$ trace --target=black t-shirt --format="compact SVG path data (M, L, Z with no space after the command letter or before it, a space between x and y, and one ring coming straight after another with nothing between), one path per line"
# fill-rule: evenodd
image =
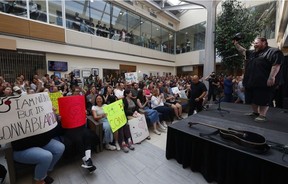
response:
M269 77L271 70L272 66L279 64L283 64L282 63L284 59L283 53L279 50L280 49L268 47L263 50L258 52L248 50L246 53L247 62L245 68L245 73L243 81L243 85L246 87L267 87L267 81Z
M196 83L195 85L195 83L191 83L190 99L191 100L193 100L199 97L203 92L207 91L207 89L204 83L200 82Z

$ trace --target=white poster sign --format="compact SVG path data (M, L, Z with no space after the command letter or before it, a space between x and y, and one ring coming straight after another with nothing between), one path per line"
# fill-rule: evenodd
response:
M0 100L0 144L4 144L10 142L27 137L43 133L48 131L56 127L57 123L56 118L52 109L52 105L51 101L47 92L41 93L21 96L17 96L1 97Z
M185 90L181 90L179 94L179 97L184 99L188 99L188 98L185 92L187 92Z
M138 143L142 141L149 136L149 131L147 125L146 120L144 115L139 116L139 117L128 120L129 125L132 138L133 142L134 143Z
M138 82L138 77L137 72L132 72L130 73L125 73L125 79L127 83L131 83L135 82L138 83L139 81Z
M179 94L180 92L178 87L175 87L171 88L173 94Z

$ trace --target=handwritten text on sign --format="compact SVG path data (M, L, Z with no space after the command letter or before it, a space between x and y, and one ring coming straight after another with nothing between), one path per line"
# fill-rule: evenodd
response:
M137 72L132 72L130 73L125 73L125 79L127 83L131 83L135 82L138 83L138 79Z
M0 98L0 144L3 144L27 137L43 133L52 129L57 125L56 119L52 109L52 104L50 100L49 96L47 92L41 93L21 96L14 96L4 97Z
M142 115L136 118L131 119L128 121L131 134L133 142L134 143L138 143L142 141L149 136L149 131L147 125L146 120L144 115Z
M59 114L59 110L58 99L59 98L63 96L61 92L52 92L54 93L49 93L49 96L51 100L52 104L52 105L56 110L56 114Z
M119 100L103 107L104 112L107 114L107 118L109 122L110 126L112 130L112 132L114 132L120 128L124 125L125 125L127 121L126 116L124 112L124 109L122 100Z

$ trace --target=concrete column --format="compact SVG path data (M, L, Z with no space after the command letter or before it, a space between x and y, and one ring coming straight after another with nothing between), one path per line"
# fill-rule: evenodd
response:
M215 69L215 46L214 44L215 38L216 10L217 6L220 1L216 0L214 1L206 1L206 6L205 6L207 10L207 23L205 39L205 55L204 66L203 77L204 77L208 76L211 72L215 71L216 67Z
M216 15L217 11L216 13L217 6L221 0L200 1L198 1L200 0L185 0L185 2L190 2L193 4L201 5L207 9L207 24L205 38L205 54L203 77L207 76L216 69L215 66L215 47L214 43L215 39L215 33ZM205 81L206 86L208 87L207 83Z

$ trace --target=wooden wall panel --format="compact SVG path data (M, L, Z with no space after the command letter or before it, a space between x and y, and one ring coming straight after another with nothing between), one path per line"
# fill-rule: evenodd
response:
M0 14L0 32L19 35L25 36L29 36L29 21L24 19L18 18L13 16L3 15L5 14Z
M23 19L13 16L2 14L0 12L0 32L14 35L18 35L26 37L30 37L44 40L53 41L64 43L65 41L65 33L64 28L56 27L52 25L45 24L40 22L36 22Z
M65 41L65 33L64 28L61 28L49 25L36 22L31 21L30 23L29 21L30 29L30 36L36 38L44 39L45 40L50 40L58 42L60 42L64 43Z
M16 40L13 40L4 38L0 38L0 49L15 50L16 50Z

